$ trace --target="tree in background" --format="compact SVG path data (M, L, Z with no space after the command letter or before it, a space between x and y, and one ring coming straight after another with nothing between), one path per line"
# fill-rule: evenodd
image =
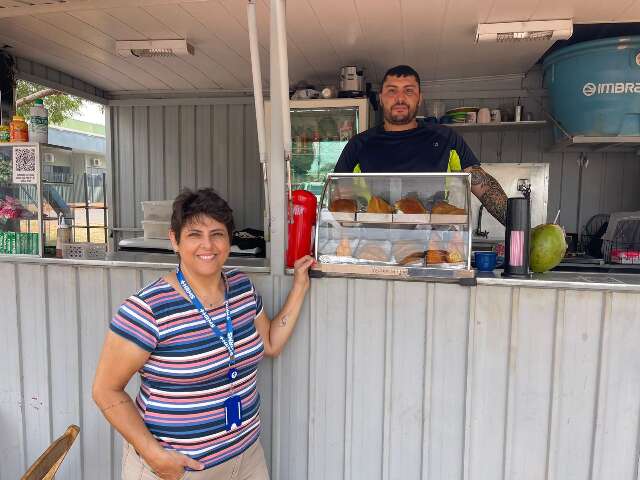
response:
M62 124L64 120L69 118L79 111L83 100L77 97L60 92L46 87L22 80L17 80L16 93L16 107L17 114L29 118L29 108L34 105L35 100L39 98L43 98L44 104L48 111L49 124L58 125Z

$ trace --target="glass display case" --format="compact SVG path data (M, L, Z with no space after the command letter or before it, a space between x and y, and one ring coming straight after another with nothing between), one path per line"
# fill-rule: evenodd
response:
M42 242L40 214L41 196L39 151L38 144L0 144L0 254L34 255L39 256L42 252Z
M470 257L471 245L471 200L470 175L465 173L366 174L362 173L342 174L330 173L324 185L319 206L317 226L315 236L315 257L317 261L314 274L393 277L409 279L434 278L457 280L474 278Z
M41 256L48 254L55 255L58 224L63 217L67 225L74 225L73 211L69 201L81 187L74 176L72 150L68 148L30 142L31 143L0 143L0 254L34 255Z

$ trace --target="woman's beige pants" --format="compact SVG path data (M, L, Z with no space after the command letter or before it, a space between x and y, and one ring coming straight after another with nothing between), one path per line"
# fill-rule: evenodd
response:
M181 480L270 480L261 443L258 439L254 444L241 454L221 464L202 471L187 471ZM122 480L160 480L143 459L139 456L131 445L125 442L123 447Z

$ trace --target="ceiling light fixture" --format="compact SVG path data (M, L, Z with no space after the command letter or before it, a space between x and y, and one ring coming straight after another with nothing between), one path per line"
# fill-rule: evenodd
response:
M573 31L573 25L572 20L560 20L517 22L482 24L478 24L476 34L476 43L485 42L510 42L533 41L553 41L571 38Z
M116 41L116 54L123 56L148 57L164 57L194 55L194 47L184 39L170 39L168 40L151 40L129 41Z

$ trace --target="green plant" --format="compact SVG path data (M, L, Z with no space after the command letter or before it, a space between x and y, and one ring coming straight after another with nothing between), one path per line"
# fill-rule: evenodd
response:
M17 114L27 118L29 117L29 110L36 98L42 98L48 111L49 121L50 124L59 125L66 119L77 113L82 105L83 100L81 98L59 92L46 87L22 80L17 80L16 92L17 102ZM34 98L31 101L20 104L20 100L30 96Z

